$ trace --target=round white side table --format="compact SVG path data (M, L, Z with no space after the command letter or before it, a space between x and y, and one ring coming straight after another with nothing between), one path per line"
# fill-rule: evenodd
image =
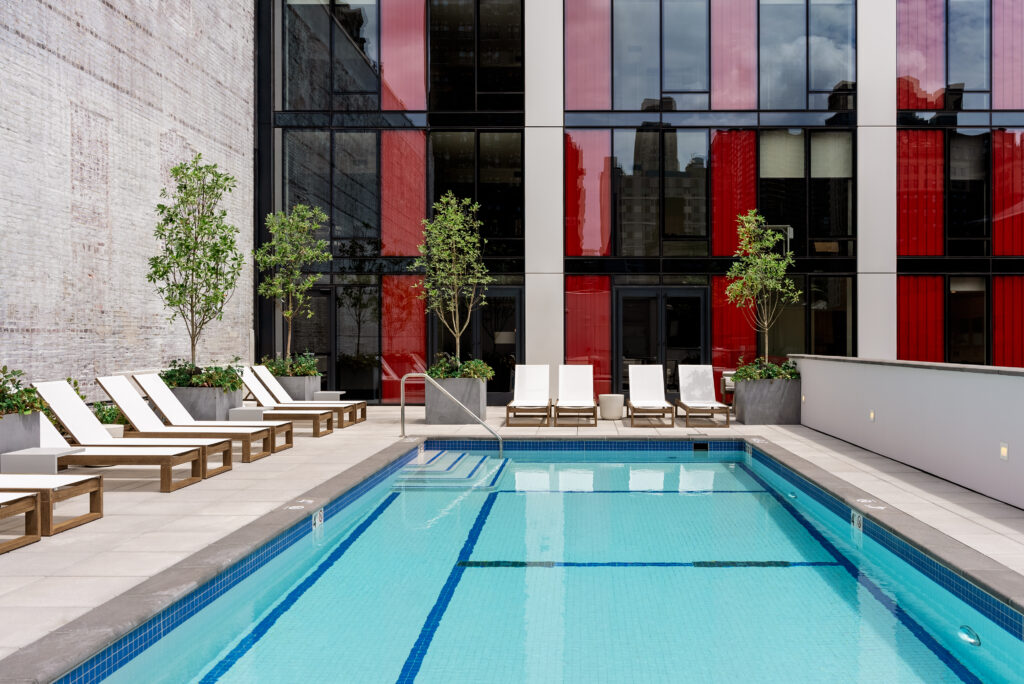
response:
M598 401L601 419L606 420L618 420L623 418L624 395L620 394L599 394Z

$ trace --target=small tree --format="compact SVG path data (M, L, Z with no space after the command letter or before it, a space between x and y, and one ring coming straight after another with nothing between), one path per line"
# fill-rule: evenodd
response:
M202 155L196 154L191 160L173 167L170 172L176 189L171 193L164 187L159 196L171 200L157 205L159 220L154 232L162 251L149 259L148 281L156 284L165 306L172 311L169 320L179 317L184 321L190 341L191 361L195 364L198 341L206 325L214 319L221 320L224 309L232 294L243 265L243 257L236 245L237 228L226 222L226 210L220 209L219 205L224 195L234 189L236 181L233 176L219 171L216 164L202 164Z
M476 219L479 205L467 198L459 199L449 190L433 206L434 216L432 220L423 220L424 232L424 243L418 246L420 254L412 265L413 269L423 268L424 276L420 298L425 300L427 312L434 312L446 329L453 335L455 342L455 358L461 362L461 336L468 326L474 310L486 304L485 291L491 279L481 257L482 241L479 230L482 223Z
M285 359L290 359L293 318L298 315L312 316L309 292L319 277L304 270L311 264L329 261L331 257L326 240L316 240L314 236L321 224L327 220L327 216L320 208L297 204L292 209L291 213L277 212L267 216L266 225L272 239L255 250L254 255L258 269L270 273L260 281L258 289L260 295L280 301L282 306L282 314L287 323Z
M766 226L764 218L755 208L737 218L739 245L734 255L739 258L729 269L727 277L732 280L726 289L727 299L742 309L748 321L755 331L763 335L764 347L764 362L768 360L768 332L783 312L786 305L799 301L800 293L786 273L788 268L794 263L792 252L779 253L774 248L783 237L781 233Z

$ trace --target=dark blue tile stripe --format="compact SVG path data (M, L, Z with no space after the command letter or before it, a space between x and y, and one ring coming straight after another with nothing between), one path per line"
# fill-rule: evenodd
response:
M399 496L398 492L391 492L381 504L340 543L322 562L293 589L223 658L201 679L202 684L212 684L216 682L268 632L283 614L289 610L344 554Z
M441 450L436 454L423 465L428 465L432 463L439 458L442 454L446 453L446 450Z
M308 519L303 519L198 588L169 606L132 631L113 642L57 680L57 684L74 684L98 682L106 678L219 597L310 533L311 527ZM417 455L415 450L406 454L324 506L325 522L353 503L363 494L391 476Z
M468 453L464 452L458 456L445 470L445 472L451 471Z
M459 565L465 568L648 568L694 568L707 569L762 568L821 567L839 567L839 562L819 561L724 561L660 562L656 561L644 562L572 562L540 561L460 561Z
M490 487L494 487L498 481L501 475L509 461L508 459L504 459L489 484Z
M941 587L963 601L1006 631L1017 640L1024 640L1024 615L998 599L911 544L878 525L866 517L863 522L864 534L906 562ZM772 471L825 507L845 522L850 520L851 509L831 495L755 449L752 453L752 458Z
M414 681L421 667L427 651L465 569L460 563L469 560L487 519L497 498L496 492L490 492L486 498L469 533L456 562L431 610L428 615L419 635L408 656L397 681L400 684L408 684Z
M435 482L448 482L462 480L470 480L479 468L490 457L487 455L483 455L467 476L454 477L447 476L440 472L426 473L412 472L404 475L400 481L401 484L412 482L426 481Z
M913 618L900 607L896 601L882 591L875 582L865 575L808 521L780 494L772 490L775 499L847 572L850 576L862 586L922 643L962 681L971 684L982 684L981 680L971 672L949 651L942 645ZM741 467L763 487L771 488L744 463Z
M769 493L765 490L543 490L496 490L500 493L512 493L516 494L531 493L586 494L762 494Z
M632 440L504 440L504 450L537 451L626 451L693 452L695 442L688 440L668 440L652 438ZM475 440L426 440L425 449L465 449L477 451L497 451L497 441L473 439ZM708 451L742 451L746 444L740 440L708 441Z

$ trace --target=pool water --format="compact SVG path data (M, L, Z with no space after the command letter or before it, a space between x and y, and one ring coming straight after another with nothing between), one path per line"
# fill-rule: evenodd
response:
M744 452L514 452L509 460L455 449L424 454L117 671L109 681L271 682L741 682L905 682L1022 681L1023 643L804 496ZM966 623L982 637L982 647L966 644L956 633Z

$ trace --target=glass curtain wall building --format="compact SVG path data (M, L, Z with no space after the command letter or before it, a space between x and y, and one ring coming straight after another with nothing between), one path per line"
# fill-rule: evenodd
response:
M756 207L786 236L802 300L786 310L767 343L771 357L799 352L1024 366L1024 55L1017 44L1024 33L1024 11L1013 0L900 0L859 7L851 0L450 0L258 0L258 216L302 202L323 207L334 260L320 271L312 318L298 321L293 348L315 352L331 386L372 401L397 402L400 375L422 369L452 343L425 314L409 267L432 202L447 190L479 200L494 287L463 344L497 370L487 389L493 404L509 399L515 363L591 363L597 392L627 391L630 363L663 363L669 392L676 390L676 363L711 363L718 374L764 350L742 313L725 300L726 274L737 246L736 215ZM262 354L280 350L279 322L271 304L260 303L258 344Z

